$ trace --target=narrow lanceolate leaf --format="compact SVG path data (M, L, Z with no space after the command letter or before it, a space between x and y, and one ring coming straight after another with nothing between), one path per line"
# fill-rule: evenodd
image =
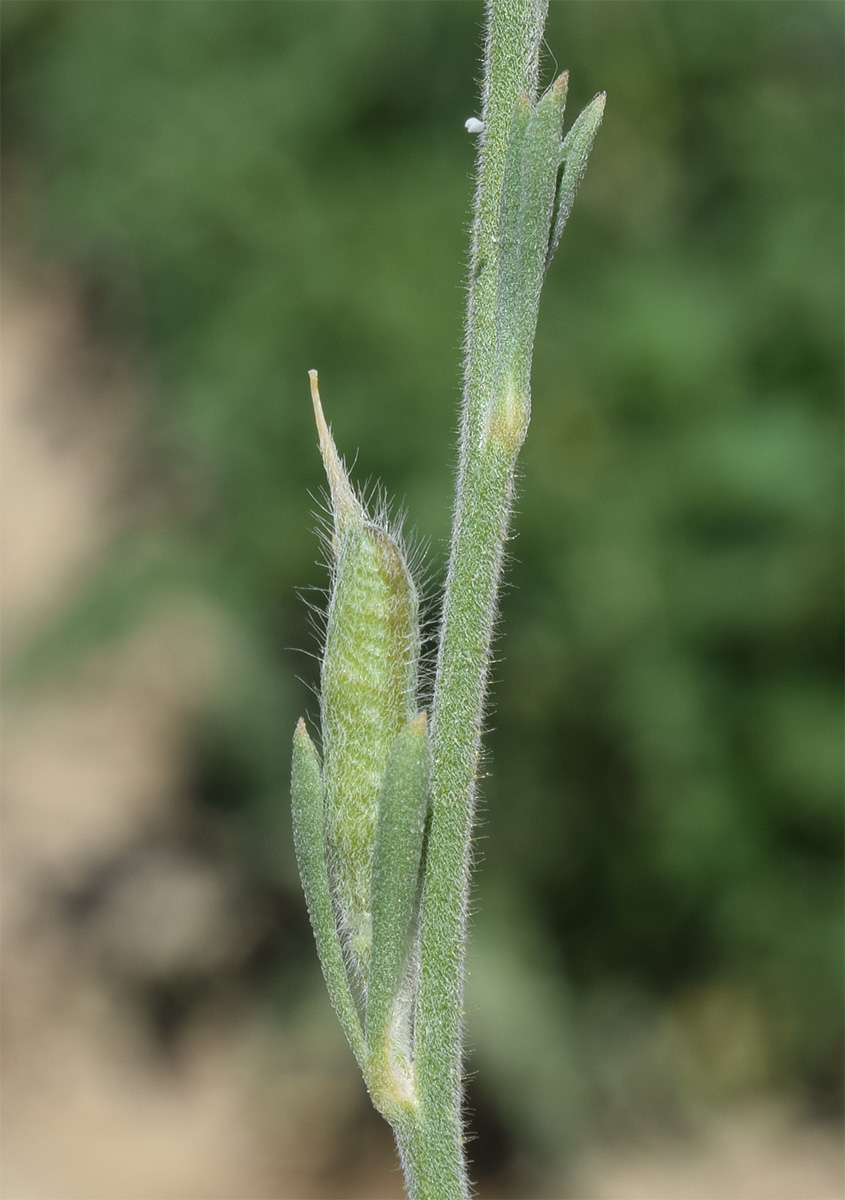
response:
M319 758L307 731L304 720L300 719L294 735L292 773L292 813L295 850L307 906L324 975L332 1002L358 1061L364 1063L364 1043L361 1026L349 983L334 915L326 858L323 795L323 787Z
M409 956L412 951L413 919L419 896L419 879L429 792L430 758L426 713L421 713L399 734L390 753L381 790L372 881L373 938L367 998L366 1035L374 1071L382 1076L382 1087L401 1097L411 1089L407 1071L411 1053L410 1007L412 987L405 987Z
M371 883L376 824L382 780L393 742L415 713L419 648L418 599L399 540L386 525L371 518L353 492L323 416L315 372L311 373L312 393L322 452L330 487L333 517L333 574L321 676L321 704L326 828L330 881L341 924L341 933L361 989L366 987L372 938Z
M606 93L600 93L581 112L564 140L562 150L563 166L555 204L555 216L546 261L547 268L559 243L564 228L569 217L579 188L585 173L588 159L605 111Z

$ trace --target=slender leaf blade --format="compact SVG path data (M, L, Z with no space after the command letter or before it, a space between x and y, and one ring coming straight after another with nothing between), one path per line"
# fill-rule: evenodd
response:
M326 859L323 782L319 757L306 728L304 720L300 718L294 735L292 770L292 819L295 850L307 906L323 971L331 999L357 1060L364 1066L365 1050L361 1024L351 989L336 924Z
M563 166L555 203L555 216L546 259L546 269L551 262L572 209L575 198L582 182L595 138L603 118L606 101L606 93L599 93L580 113L563 141L562 154Z

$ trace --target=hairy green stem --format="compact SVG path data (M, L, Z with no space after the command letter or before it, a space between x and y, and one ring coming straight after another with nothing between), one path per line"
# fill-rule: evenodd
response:
M464 1158L461 1108L463 981L475 782L480 752L481 727L499 578L511 504L517 448L505 445L485 426L496 371L496 332L500 202L512 121L520 94L536 95L539 51L548 0L488 0L482 118L485 128L480 147L471 257L460 461L450 561L444 604L435 691L430 825L421 905L420 956L414 1055L420 1110L411 1138L396 1130L413 1200L464 1200L470 1194Z

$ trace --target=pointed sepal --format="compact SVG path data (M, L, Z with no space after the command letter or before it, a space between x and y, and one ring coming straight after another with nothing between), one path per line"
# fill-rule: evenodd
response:
M353 490L343 463L338 453L329 427L325 419L319 391L318 374L317 370L310 370L308 374L312 401L320 448L330 490L331 506L335 532L334 550L337 554L339 536L350 524L363 523L365 519L364 511Z

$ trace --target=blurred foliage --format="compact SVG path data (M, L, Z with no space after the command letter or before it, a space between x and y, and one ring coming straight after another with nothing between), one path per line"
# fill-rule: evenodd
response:
M760 1086L790 1087L827 1106L840 1096L842 765L841 665L842 7L832 2L634 3L553 4L546 39L572 80L571 110L606 88L609 108L581 195L544 293L535 360L533 424L526 451L492 720L470 1011L479 1115L508 1127L507 1144L551 1159L586 1127L625 1128L682 1113L690 1097L724 1099ZM230 666L197 740L198 794L243 831L246 861L296 892L287 829L288 744L296 716L314 700L293 679L299 665L287 646L315 647L296 588L322 586L309 498L322 487L305 371L318 366L327 414L359 480L380 479L409 511L439 578L448 534L473 148L462 121L476 110L480 5L436 2L49 2L7 0L3 10L5 151L19 194L14 234L86 280L98 326L132 351L146 379L148 447L157 500L141 502L100 575L31 653L44 661L120 628L175 588L199 590L232 618Z

